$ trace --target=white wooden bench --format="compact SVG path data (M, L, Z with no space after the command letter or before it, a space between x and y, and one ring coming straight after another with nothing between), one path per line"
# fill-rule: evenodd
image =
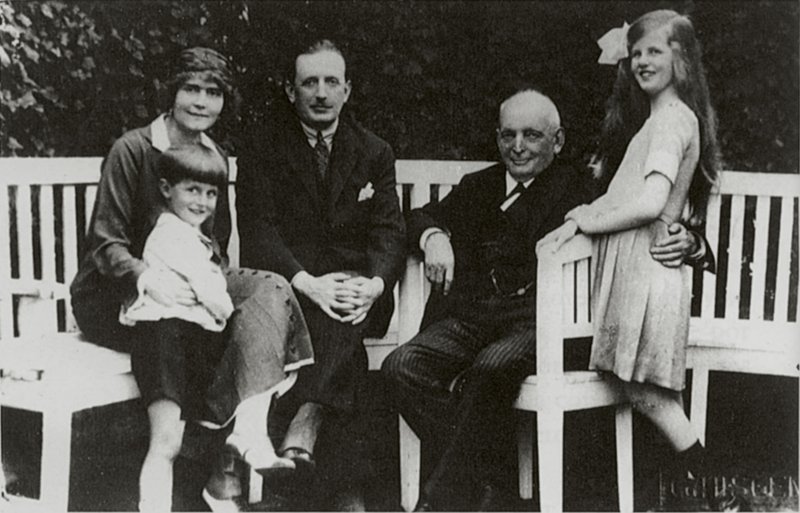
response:
M800 377L800 344L797 339L798 302L798 198L800 194L800 175L724 172L718 189L709 201L706 234L719 266L716 274L696 270L694 279L702 288L693 300L687 367L692 368L691 420L701 440L705 440L709 371L727 371ZM537 430L539 495L541 511L563 511L563 439L564 412L616 405L615 421L619 511L633 511L633 499L631 409L619 391L593 371L564 371L564 345L572 340L592 335L590 303L592 279L591 239L580 236L554 255L540 255L537 273L537 374L524 381L514 408L524 412L536 412L536 426L532 415L523 413L518 436L519 484L521 498L533 496L533 430ZM419 491L419 442L407 425L401 421L400 453L402 506L409 511L416 504ZM421 289L427 298L427 285L418 262L410 258L402 286L415 293L401 298L400 342L405 342L416 333L425 301L413 301ZM431 173L428 181L449 186L439 190L440 199L461 176ZM412 189L411 208L429 202L427 181Z
M717 260L717 274L696 270L694 279L696 283L690 327L687 367L692 370L690 418L701 440L705 441L709 372L720 371L800 377L800 341L798 337L798 229L798 198L800 194L800 175L724 172L719 187L709 200L706 235ZM590 372L558 372L564 367L560 341L592 335L589 302L591 284L591 240L582 236L554 256L539 255L537 310L537 359L545 358L549 363L523 384L516 408L531 411L532 387L541 387L540 398L557 395L549 407L540 406L538 412L539 488L542 511L562 511L562 484L563 412L604 402L615 403L614 390L591 384ZM622 489L632 486L621 466L630 466L629 409L619 405L616 417L618 478L621 511L633 509ZM530 442L525 446L525 425L523 421L520 433L520 490L523 497L529 497ZM533 428L531 419L527 432L528 441ZM545 391L542 381L544 376L550 382ZM563 318L563 323L541 320Z
M138 398L139 392L131 372L129 356L84 341L71 314L68 285L77 271L79 260L79 243L90 219L100 173L101 158L1 158L0 163L0 366L6 375L0 382L0 402L3 406L38 412L42 415L42 449L39 499L13 497L16 508L46 511L66 511L68 502L72 415L77 411ZM489 163L467 162L398 161L398 191L402 204L417 206L427 201L437 176L445 177L444 183L456 183L464 173L484 167ZM397 308L385 338L365 340L371 370L378 370L383 360L398 344L414 335L416 328L398 319L415 314L417 327L421 313L422 288L414 288L408 279L404 285L395 289ZM233 230L228 249L231 265L238 265L239 241L236 228L235 193L236 161L231 159L231 185L229 190ZM255 473L251 478L250 500L255 502L260 496L260 480ZM446 194L450 187L444 186L440 192Z
M724 272L702 274L702 295L699 301L699 313L691 319L688 367L692 369L691 418L701 439L705 441L708 386L710 372L719 371L798 377L800 373L800 340L797 321L800 316L798 245L798 203L800 195L800 174L724 173L720 193L711 197L707 219L707 238L725 267Z
M0 405L42 412L42 470L39 499L14 497L15 507L64 512L67 508L72 414L76 411L138 397L128 356L82 342L71 317L66 286L77 271L79 237L90 217L100 166L100 158L55 158L51 159L0 159L0 367L34 371L0 380ZM692 420L702 433L705 425L705 398L710 371L727 370L797 376L797 349L788 333L796 333L798 276L797 267L797 202L800 179L797 175L775 175L725 172L721 192L711 200L708 235L717 256L728 255L725 274L715 277L705 272L701 279L704 291L715 290L716 279L725 284L718 294L702 294L698 318L693 319L689 363L695 373L692 395ZM620 403L620 394L592 372L563 372L563 345L566 340L591 334L589 303L591 279L590 241L581 237L554 256L540 260L537 311L537 374L524 382L516 408L538 413L540 500L543 511L561 511L563 495L563 412ZM398 161L398 189L404 209L421 206L434 197L443 197L464 174L487 166L484 162ZM400 284L397 310L385 339L366 341L371 369L376 369L391 350L417 333L428 288L418 262L409 258L405 277ZM621 510L632 510L630 409L622 403L617 412L617 455ZM406 510L414 506L418 494L419 448L413 433L401 422L401 498ZM520 491L524 498L532 495L532 415L520 424ZM229 248L232 264L238 263L238 237L234 229ZM752 263L752 279L741 280L742 259ZM738 315L741 309L747 296L750 315ZM563 322L545 322L541 319L559 319ZM232 159L232 176L235 180L235 163Z

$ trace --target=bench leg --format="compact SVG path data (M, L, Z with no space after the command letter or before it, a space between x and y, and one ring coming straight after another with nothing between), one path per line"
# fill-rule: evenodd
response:
M533 496L533 442L535 426L533 415L527 412L521 412L517 425L518 429L517 434L518 459L519 493L522 499L531 499Z
M691 396L690 421L694 428L696 434L702 445L705 445L707 404L708 398L709 374L709 370L702 368L694 368L692 371L692 385Z
M57 408L53 408L42 411L42 442L40 499L43 511L54 512L66 512L68 507L70 463L71 459L71 434L72 410Z
M253 503L257 503L262 501L263 497L263 477L256 471L251 469L249 477L249 487L248 502L252 504Z
M617 406L615 417L616 437L619 507L621 513L628 513L633 511L633 499L634 495L633 486L633 443L632 408L630 404L622 404Z
M560 410L546 410L537 412L538 432L538 455L540 511L545 513L554 512L559 513L563 511L563 440L564 412Z
M420 440L401 416L399 422L400 481L401 487L401 506L407 511L411 511L415 507L419 497L420 475Z

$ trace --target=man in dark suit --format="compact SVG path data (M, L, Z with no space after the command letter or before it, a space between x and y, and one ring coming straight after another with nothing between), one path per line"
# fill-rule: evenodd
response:
M503 162L467 176L443 200L412 211L408 219L409 246L424 252L426 277L434 284L419 334L387 357L381 369L396 391L398 408L427 448L435 452L433 469L424 481L417 509L489 510L510 508L498 480L507 461L514 430L512 405L523 379L535 371L536 241L563 223L564 215L576 205L589 202L595 193L588 177L556 158L566 141L557 108L548 97L533 89L524 89L507 98L500 107L496 142ZM670 264L697 250L694 238L676 224L674 236L665 241L653 257Z
M275 271L287 277L298 296L310 332L315 355L315 364L300 370L297 383L287 396L298 407L282 443L281 455L294 460L299 469L313 467L315 443L323 425L338 425L341 432L357 408L357 391L367 374L367 360L363 340L365 334L383 336L392 313L392 290L405 259L405 227L398 203L393 152L387 143L352 120L339 115L351 92L342 52L329 40L321 40L297 53L284 89L292 108L288 116L276 116L256 133L239 158L236 202L241 243L241 263L250 267ZM336 440L338 460L357 452L351 436ZM336 467L347 473L361 463L337 461Z

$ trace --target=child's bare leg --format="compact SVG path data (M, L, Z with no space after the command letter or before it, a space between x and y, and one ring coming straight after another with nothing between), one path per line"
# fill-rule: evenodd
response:
M271 402L276 395L282 395L292 386L297 374L293 372L285 379L267 391L242 401L238 406L234 415L234 422L233 429L226 442L235 447L250 466L255 469L278 468L294 468L294 463L289 459L278 457L268 436L267 427L267 417Z
M702 475L707 475L705 447L701 444L683 409L682 399L680 393L652 385L623 382L628 397L635 408L653 422L659 430L667 439L676 452L671 467L673 475L681 479L688 478L699 479ZM723 511L715 506L717 500L712 480L706 480L704 493L712 511ZM737 503L741 501L741 497L735 497Z
M139 511L146 512L165 512L171 510L172 502L173 463L180 451L185 423L180 417L181 411L179 404L167 399L161 399L150 404L147 409L150 426L150 438L148 450L142 466L139 482L140 499L139 504Z
M697 442L698 438L681 406L680 393L650 384L624 382L626 393L634 408L654 423L659 430L667 439L675 451L680 452L687 450Z

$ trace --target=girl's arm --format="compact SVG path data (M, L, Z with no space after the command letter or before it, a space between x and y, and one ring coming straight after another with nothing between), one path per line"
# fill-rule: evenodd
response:
M582 231L592 234L620 231L644 225L656 219L665 208L672 185L677 180L680 164L698 133L698 123L695 115L690 109L681 103L673 103L661 109L653 115L646 160L643 167L644 175L644 188L638 197L626 198L624 203L618 202L610 204L602 197L588 208L570 212L566 218L574 220Z
M610 203L605 194L589 205L580 205L566 214L564 224L549 233L538 242L536 247L537 253L542 247L550 245L550 249L554 252L580 232L590 234L614 232L646 224L656 219L660 214L666 204L671 187L671 183L667 177L658 172L653 171L648 175L643 192L638 198L633 198L623 205L615 206Z
M575 221L579 230L588 234L610 233L637 227L647 224L657 219L666 205L672 185L667 176L656 170L652 170L646 178L642 192L638 197L631 197L624 203L613 205L606 200L604 195L590 205L577 207L566 215L564 219Z

